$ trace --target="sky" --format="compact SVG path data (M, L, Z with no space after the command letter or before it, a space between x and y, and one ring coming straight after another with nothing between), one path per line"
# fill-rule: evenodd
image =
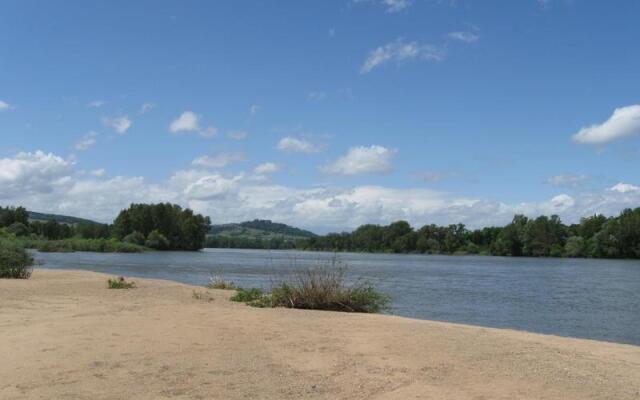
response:
M414 225L463 223L472 228L509 223L515 213L558 215L568 224L595 213L614 215L626 207L640 207L640 1L537 0L503 1L442 0L142 1L20 1L0 1L0 205L22 205L34 211L73 215L109 223L129 203L170 201L210 216L213 223L239 222L256 218L271 219L320 232L351 230L364 223L384 224L403 219Z

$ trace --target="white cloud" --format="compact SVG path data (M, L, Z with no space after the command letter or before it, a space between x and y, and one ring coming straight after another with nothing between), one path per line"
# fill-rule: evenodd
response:
M226 166L232 163L241 161L245 160L245 155L239 151L235 153L222 153L212 156L202 156L197 158L192 161L192 165L207 168L221 168Z
M102 177L106 175L106 170L104 169L97 169L90 171L90 175L97 177Z
M376 3L386 7L386 12L393 13L398 12L410 6L413 0L354 0L355 3Z
M88 107L93 108L97 108L101 107L106 104L106 102L102 100L93 100L87 104Z
M71 179L70 175L74 161L64 159L51 153L45 153L41 151L37 151L33 153L29 152L21 152L17 154L12 158L0 158L0 186L2 189L0 192L0 197L9 198L20 196L28 196L40 193L44 194L49 193L60 187L65 187Z
M620 193L640 193L640 186L620 182L609 189L611 191L617 192Z
M298 138L290 136L281 138L276 147L279 150L287 152L296 153L316 153L322 151L322 146L311 142L305 139Z
M269 162L258 165L254 170L254 172L258 174L269 174L277 172L280 170L280 167L276 164L272 162Z
M354 175L376 173L384 173L392 170L392 162L393 158L397 152L395 149L389 149L384 146L373 145L368 147L362 146L351 148L345 156L339 158L335 161L321 168L322 172L340 175Z
M470 32L460 31L456 31L458 32L450 32L448 35L449 38L459 41L467 43L473 43L478 41L480 37L476 33Z
M211 138L217 135L217 128L212 126L205 128L200 128L200 121L201 117L197 114L191 111L185 111L177 118L170 123L169 130L173 133L183 133L196 132L201 136L207 138Z
M140 114L144 114L152 110L156 107L156 104L152 103L143 103L141 107L139 112Z
M125 114L124 116L108 117L103 117L103 124L108 127L112 128L116 133L121 135L125 133L132 126L132 121Z
M444 59L444 51L436 46L428 44L422 44L416 41L405 43L401 38L395 41L379 47L371 51L361 68L360 73L367 73L384 64L391 62L398 64L411 60L440 61Z
M600 124L595 124L591 126L583 128L577 133L573 135L573 140L580 143L591 144L604 144L625 137L640 134L640 105L633 105L615 109L611 117L606 121Z
M8 111L13 109L14 107L10 104L4 101L0 100L0 112L4 111Z
M227 133L227 137L234 140L242 140L246 139L247 135L248 135L247 132L243 131L231 131Z
M197 131L200 129L199 125L199 121L200 117L196 113L189 111L185 111L176 119L171 122L169 129L171 133L190 132Z
M545 181L546 184L557 187L577 187L585 183L591 179L591 177L587 175L557 175L547 178Z
M168 180L155 183L148 182L142 177L116 177L105 179L100 172L81 175L74 173L75 163L54 154L38 151L31 153L18 153L11 157L0 159L0 205L22 205L32 210L72 215L111 222L118 212L132 203L173 202L212 217L214 223L236 222L259 218L270 219L323 232L351 229L365 223L386 224L403 218L415 226L431 223L442 225L461 222L471 228L508 223L516 212L531 216L557 214L567 223L578 222L581 217L595 214L616 215L624 208L637 207L640 202L640 187L622 182L604 191L583 193L575 198L562 193L545 201L510 204L420 188L392 188L380 186L328 187L298 188L257 181L248 175L241 174L229 176L200 169L176 171Z
M98 133L93 131L90 131L90 132L81 138L79 142L76 143L75 148L76 149L82 151L86 150L92 147L96 144L98 135Z

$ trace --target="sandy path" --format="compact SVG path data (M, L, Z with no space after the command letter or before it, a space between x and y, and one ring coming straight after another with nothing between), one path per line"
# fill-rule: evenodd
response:
M192 291L205 289L164 281L138 280L137 290L107 290L105 275L90 272L37 270L29 281L0 280L0 399L421 399L640 399L640 347L377 315L362 315L279 309L256 309L227 301L230 292L208 290L211 301L193 299Z

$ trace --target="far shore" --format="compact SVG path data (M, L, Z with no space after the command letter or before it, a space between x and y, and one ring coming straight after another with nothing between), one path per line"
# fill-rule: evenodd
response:
M233 292L214 290L167 281L132 278L138 288L125 290L107 289L106 282L110 275L84 271L36 269L30 280L0 280L0 399L382 399L640 399L640 347L636 346L381 315L278 309L258 309L227 301Z

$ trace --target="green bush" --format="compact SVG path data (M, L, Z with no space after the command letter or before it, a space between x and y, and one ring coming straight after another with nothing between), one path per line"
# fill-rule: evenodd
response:
M236 294L230 298L231 301L248 303L260 299L263 295L263 291L258 288L254 288L248 289L238 288Z
M135 282L129 281L128 281L123 277L122 276L114 279L109 278L107 282L108 284L108 288L111 289L129 289L134 288L136 287Z
M27 236L31 233L28 227L24 224L20 222L15 222L6 228L8 232L13 234L18 237Z
M152 230L149 234L146 239L145 246L157 250L166 250L170 248L170 243L168 239L157 230Z
M33 248L43 252L72 252L76 251L95 252L113 252L132 253L143 252L147 250L145 247L130 243L120 242L114 239L85 239L75 238L60 240L48 240L36 238L20 238L18 243L27 248Z
M137 231L135 231L123 237L123 242L133 244L140 245L144 245L145 241L145 236L141 233Z
M32 271L33 259L24 248L17 243L5 240L0 240L0 278L27 279L31 276Z

